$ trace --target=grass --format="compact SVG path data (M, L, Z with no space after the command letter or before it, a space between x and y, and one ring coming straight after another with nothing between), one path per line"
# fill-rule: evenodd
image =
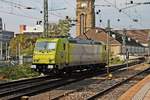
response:
M30 78L34 77L39 76L39 73L35 72L36 71L31 70L30 66L32 66L30 64L26 64L24 65L20 65L8 67L9 66L0 67L0 79L5 78L3 79L10 80L15 80L23 78ZM110 59L110 65L121 64L125 63L121 60L120 59L119 57L114 57L116 58L111 59L113 58Z
M32 70L31 69L29 64L25 65L21 65L9 67L4 66L6 67L0 67L0 76L1 76L6 79L9 80L15 80L23 78L29 78L38 76L40 75L36 72Z

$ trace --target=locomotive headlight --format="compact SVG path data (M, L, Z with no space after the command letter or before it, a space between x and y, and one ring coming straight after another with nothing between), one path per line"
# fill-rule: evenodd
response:
M39 59L35 59L34 62L39 62Z
M53 65L48 65L48 69L53 69Z
M31 67L32 69L36 69L36 65L32 65Z

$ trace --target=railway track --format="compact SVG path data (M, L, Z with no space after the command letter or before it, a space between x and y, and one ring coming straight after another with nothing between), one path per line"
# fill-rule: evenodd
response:
M16 99L22 97L20 96L28 95L32 95L43 92L43 91L50 90L72 83L82 80L86 78L93 77L93 76L106 73L106 70L101 71L103 72L100 71L96 73L94 72L90 73L92 74L87 74L87 72L82 74L83 75L78 75L71 78L59 78L53 79L48 76L44 77L36 78L27 80L23 80L11 82L3 84L0 84L0 99L4 100L5 99ZM118 65L112 68L111 71L121 68L125 67L125 63L124 65ZM136 63L131 63L128 65L132 65Z
M24 89L29 89L34 86L42 84L44 84L52 82L59 81L55 79L51 79L50 76L43 76L45 77L40 77L29 79L22 80L9 82L7 83L0 84L0 99L12 99L16 97L20 96L24 94L27 94L22 92L22 91L26 90ZM39 83L42 82L44 83Z
M118 76L120 73L124 73L125 74L124 72L128 71L127 70L123 68L123 69L117 71L111 72L115 75L116 73L116 77L118 77L118 79L116 79L110 80L108 83L107 79L99 79L100 81L92 86L87 87L87 86L75 89L71 91L64 93L66 94L60 95L52 99L52 100L56 100L60 99L58 100L70 99L74 100L79 99L83 99L94 100L101 96L102 96L111 90L119 86L119 85L123 85L121 84L125 83L134 78L134 80L136 76L146 72L149 71L150 71L150 69L148 68L147 68L142 71L135 71L135 73L129 73L129 75L127 76L123 75L123 74L119 76ZM95 89L91 89L94 87L95 87ZM147 75L146 73L145 76ZM137 79L139 79L138 77Z
M89 100L93 100L97 99L106 94L110 92L114 89L117 88L122 85L126 84L126 83L131 81L135 81L135 79L138 79L139 81L143 79L141 78L137 78L143 74L145 74L144 76L147 76L148 74L149 73L146 74L144 73L149 72L150 72L150 68L147 69L134 75L129 77L126 79L122 80L122 81L112 85L112 86L107 88L102 91L101 91L98 93L86 99Z
M31 95L32 93L32 95L37 93L41 93L42 91L46 91L47 89L50 90L64 85L78 81L83 79L83 77L78 79L61 78L59 79L50 79L52 78L48 79L46 76L47 80L46 78L45 80L43 76L42 78L30 80L25 80L25 82L23 81L16 83L17 82L4 84L0 87L0 99L4 100L8 99L6 100L11 99L18 99L22 96L27 95Z

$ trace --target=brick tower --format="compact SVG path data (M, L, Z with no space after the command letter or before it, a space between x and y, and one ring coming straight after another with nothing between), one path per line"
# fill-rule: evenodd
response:
M76 14L77 22L76 35L78 36L86 32L93 27L95 27L95 11L94 6L95 0L77 0L77 7Z

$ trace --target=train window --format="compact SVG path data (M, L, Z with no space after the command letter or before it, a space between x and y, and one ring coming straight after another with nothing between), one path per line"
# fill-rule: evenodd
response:
M65 43L64 42L63 47L65 51L66 47Z
M35 50L55 50L56 46L56 43L42 42L37 42L35 45Z
M49 50L54 50L56 47L56 43L47 43L46 48Z

